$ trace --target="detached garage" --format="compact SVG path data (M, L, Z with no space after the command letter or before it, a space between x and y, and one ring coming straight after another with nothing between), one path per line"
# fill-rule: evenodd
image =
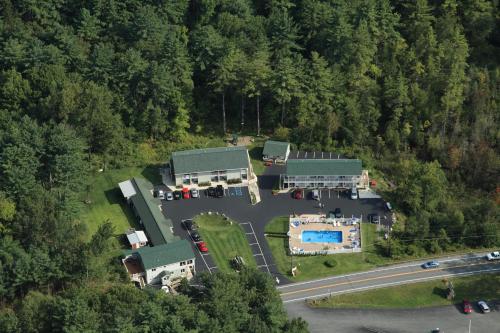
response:
M263 155L263 161L273 161L279 163L285 163L287 160L290 153L290 144L287 142L282 142L269 140L264 144Z

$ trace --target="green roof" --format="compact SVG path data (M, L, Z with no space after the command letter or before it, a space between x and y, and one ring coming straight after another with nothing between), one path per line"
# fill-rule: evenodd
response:
M172 165L175 174L179 174L201 172L223 170L247 168L249 167L248 153L245 147L231 147L211 148L172 152Z
M291 176L294 175L340 175L346 176L361 175L362 171L362 162L358 159L294 159L287 161L286 174Z
M166 218L160 210L161 201L153 197L151 191L153 188L153 184L142 178L136 177L131 180L137 190L137 194L131 197L132 202L136 210L153 245L159 245L172 242L177 240L180 238L173 235L170 228L173 227L172 221Z
M266 141L264 146L263 153L264 156L281 157L286 157L287 152L290 144L287 142L282 142L269 140L267 141Z
M146 246L129 252L137 254L140 258L143 266L145 270L182 261L196 258L191 245L187 240L180 240L172 243L159 245L151 247Z

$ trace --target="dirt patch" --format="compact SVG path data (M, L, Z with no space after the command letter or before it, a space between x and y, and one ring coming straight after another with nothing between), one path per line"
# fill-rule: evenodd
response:
M246 146L251 145L254 141L254 137L252 136L238 136L237 143L236 145L239 146ZM233 141L233 137L232 136L228 136L225 141L227 142L227 146L234 146L232 142Z

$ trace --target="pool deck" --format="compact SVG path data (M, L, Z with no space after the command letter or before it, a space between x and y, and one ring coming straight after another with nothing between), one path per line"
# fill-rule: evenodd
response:
M352 224L352 219L328 219L323 215L305 215L290 216L289 233L289 246L291 254L318 254L349 253L361 251L360 242L360 223ZM342 243L322 242L312 242L304 243L301 238L303 231L338 231L342 232Z

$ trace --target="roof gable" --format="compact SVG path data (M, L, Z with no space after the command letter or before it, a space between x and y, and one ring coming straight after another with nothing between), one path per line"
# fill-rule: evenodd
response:
M328 175L351 176L362 175L362 164L361 160L357 159L290 159L287 161L286 172L287 175Z
M211 148L180 151L172 153L172 161L174 173L179 174L198 172L235 169L248 168L249 164L247 149L244 147L229 147Z
M140 258L144 269L146 270L187 260L194 259L195 257L193 250L190 244L187 240L180 240L175 242L151 247L146 247L140 248L132 252L137 254Z
M283 142L277 141L269 140L265 142L263 151L263 155L268 156L280 156L285 157L288 151L290 144L287 142Z

